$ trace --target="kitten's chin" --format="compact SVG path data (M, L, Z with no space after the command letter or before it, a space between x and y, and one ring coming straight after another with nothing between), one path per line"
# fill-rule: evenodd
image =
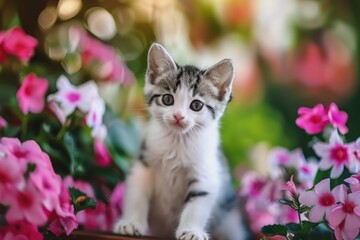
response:
M182 124L178 123L174 123L172 122L167 124L169 125L167 126L170 131L176 134L186 134L189 130L190 129L189 125Z

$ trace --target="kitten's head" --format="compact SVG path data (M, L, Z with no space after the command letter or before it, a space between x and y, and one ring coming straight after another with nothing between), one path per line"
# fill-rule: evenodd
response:
M196 131L217 122L223 114L227 105L231 98L232 83L234 76L234 70L231 60L225 59L206 69L202 70L190 65L178 66L167 51L160 45L155 43L150 48L148 55L148 65L145 83L145 94L151 116L155 118L165 128L177 134L184 134L192 131Z

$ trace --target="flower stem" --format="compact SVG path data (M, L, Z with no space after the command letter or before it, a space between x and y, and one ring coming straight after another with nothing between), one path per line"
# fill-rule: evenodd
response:
M69 123L68 119L67 119L62 126L56 137L58 140L62 139L66 132L68 123Z

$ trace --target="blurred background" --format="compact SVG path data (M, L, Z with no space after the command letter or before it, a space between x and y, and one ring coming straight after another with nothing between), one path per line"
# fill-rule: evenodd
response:
M181 0L35 0L30 1L14 0L0 0L0 26L2 30L21 25L25 32L39 39L36 55L32 60L32 70L53 80L53 88L58 75L65 74L79 82L94 78L100 79L101 93L112 110L125 119L145 119L147 115L142 93L148 47L154 42L162 43L180 64L193 64L205 68L224 58L231 58L235 64L236 76L233 91L234 97L222 121L222 140L224 149L233 170L241 163L251 167L253 160L265 156L270 147L281 145L291 149L300 146L305 152L309 151L308 143L312 138L296 127L297 109L301 106L311 107L318 103L328 104L335 101L349 116L348 126L350 131L347 137L350 142L360 135L360 89L359 84L360 48L359 44L360 24L360 3L356 0ZM86 55L96 55L102 61L89 65ZM15 96L17 89L8 84L8 89L3 93ZM96 41L98 48L87 47L90 41ZM113 49L117 55L105 54L109 49Z

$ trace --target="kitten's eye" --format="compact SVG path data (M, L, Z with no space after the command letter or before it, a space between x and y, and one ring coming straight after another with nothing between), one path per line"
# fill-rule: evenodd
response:
M162 100L163 104L167 106L173 105L174 104L174 100L173 96L169 94L165 94L164 96L163 94Z
M194 100L190 105L190 108L194 111L199 111L203 108L204 104L204 103L198 100Z

